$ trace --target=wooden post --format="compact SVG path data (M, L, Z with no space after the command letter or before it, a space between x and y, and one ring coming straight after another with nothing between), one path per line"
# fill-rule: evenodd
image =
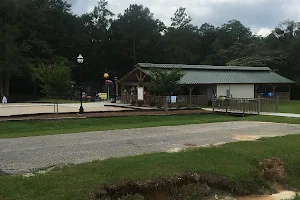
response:
M189 93L189 97L190 107L192 104L192 92L194 88L195 87L188 87Z
M225 101L226 111L226 116L228 112L228 99L226 97Z
M241 100L243 101L243 118L245 115L245 100Z
M275 93L277 85L272 85L273 92L272 90L273 93L273 96L275 96Z
M213 111L215 111L215 103L214 94L212 97L212 103Z
M260 114L261 109L261 105L260 96L258 96L258 114Z
M291 100L291 96L290 98L291 95L290 96L291 93L291 88L289 84L288 86L289 90L289 95L288 100L289 102Z
M279 96L277 94L276 99L276 112L279 113Z

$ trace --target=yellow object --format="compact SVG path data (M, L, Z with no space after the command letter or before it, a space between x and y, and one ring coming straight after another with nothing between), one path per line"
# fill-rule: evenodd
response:
M104 73L103 77L106 78L110 77L109 76L109 74L108 73Z
M100 98L103 99L107 99L107 93L100 93Z

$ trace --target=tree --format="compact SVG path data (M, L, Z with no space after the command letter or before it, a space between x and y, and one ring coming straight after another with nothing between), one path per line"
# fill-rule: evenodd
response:
M186 14L186 9L181 7L181 8L177 9L175 13L174 12L174 17L171 18L172 24L166 31L164 36L162 36L161 41L163 48L163 52L165 56L164 62L171 63L197 64L199 64L201 60L201 37L198 31L196 26L194 26L190 23L192 18Z
M174 69L170 71L161 69L152 69L150 75L151 79L149 89L151 92L157 95L163 95L161 96L171 95L172 92L174 92L178 89L180 80L184 75L184 73L179 69Z
M215 48L218 49L226 49L228 48L236 42L245 43L250 43L252 38L252 33L250 30L250 28L244 26L240 21L236 20L230 20L229 22L224 24L219 28L217 29L218 39L219 44L217 46L215 43Z
M163 96L169 96L179 88L179 83L184 74L180 69L172 69L171 71L160 69L152 69L150 73L150 78L151 76L150 82L149 89L153 94ZM165 102L165 109L167 112L168 108L168 104L166 100Z
M12 77L21 75L22 69L26 63L25 57L26 45L25 41L19 42L22 36L20 32L21 32L21 24L19 14L20 9L17 5L17 1L8 0L4 0L0 5L0 28L1 26L0 35L0 95L3 96L4 94L9 97L10 89L9 91L10 85L10 81Z
M179 8L178 8L174 14L174 17L171 18L171 27L176 28L185 28L196 29L197 27L192 25L191 23L192 19L187 13L186 8L181 7Z
M148 8L141 5L133 4L125 10L124 14L119 14L118 19L113 22L110 29L112 36L111 40L112 44L112 55L114 55L112 62L116 63L116 67L121 65L124 66L118 70L126 73L130 68L138 62L158 62L163 57L162 50L161 52L162 46L158 43L160 42L161 34L165 29L164 23L157 19L155 19L153 14ZM120 61L117 63L115 57L118 57Z
M285 65L287 62L287 54L281 51L276 50L267 48L263 40L259 40L252 43L248 44L239 43L237 42L226 50L221 50L221 54L227 59L227 65L236 66L270 66L274 67L280 65Z
M57 114L58 112L58 99L66 94L66 92L70 89L72 85L71 72L69 68L65 66L63 62L62 62L58 64L49 64L51 65L40 64L38 68L35 69L35 77L41 81L41 85L42 91L46 96L54 99L54 114L55 112L55 102L57 106Z

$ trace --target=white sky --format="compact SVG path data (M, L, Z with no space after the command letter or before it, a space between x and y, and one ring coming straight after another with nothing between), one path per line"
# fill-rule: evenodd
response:
M250 27L253 32L264 36L268 35L273 28L280 22L289 19L296 21L300 21L300 0L108 0L109 8L114 14L123 13L125 9L129 7L130 4L141 4L149 8L155 17L163 21L166 25L170 25L170 20L177 8L184 7L187 9L188 13L193 19L193 24L199 26L206 22L216 26L221 25L232 19L240 20L245 26ZM74 13L79 15L91 11L98 0L66 0L72 5L72 9Z

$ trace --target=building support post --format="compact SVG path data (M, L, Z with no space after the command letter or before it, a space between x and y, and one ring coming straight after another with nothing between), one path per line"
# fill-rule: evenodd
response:
M276 99L277 95L275 93L277 85L272 85L272 89L273 97L275 97Z
M190 86L188 87L189 93L189 103L191 107L192 104L192 92L194 88L194 86Z
M261 109L261 105L260 96L258 96L258 115L260 115Z
M276 99L276 112L279 113L279 96L277 94Z

